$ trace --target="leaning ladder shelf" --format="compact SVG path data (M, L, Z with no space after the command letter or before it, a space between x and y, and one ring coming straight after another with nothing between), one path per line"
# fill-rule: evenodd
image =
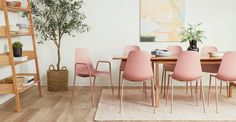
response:
M13 7L7 6L6 1L7 0L0 0L0 10L3 11L5 20L6 30L6 35L2 36L0 36L0 38L6 38L8 41L9 52L5 53L0 53L0 67L5 66L11 66L12 74L11 76L3 79L0 79L0 94L15 94L16 107L16 111L19 112L21 111L19 95L19 93L23 92L31 87L35 85L38 85L39 95L42 96L39 71L37 55L36 50L35 39L34 28L32 19L32 15L30 3L30 0L26 0L28 1L28 5L27 9L23 9L19 7ZM27 56L28 60L21 62L14 62L14 59L12 45L12 38L16 37L20 37L18 36L31 36L32 38L33 50L29 51L23 51L23 56ZM27 12L30 26L29 31L28 33L21 33L19 34L11 33L10 27L9 16L9 12L16 12L14 13L23 12ZM33 61L34 59L35 65L36 73L16 73L16 68L15 66L29 61ZM18 85L23 80L20 80L18 76L30 76L34 76L34 83L35 84L26 86Z

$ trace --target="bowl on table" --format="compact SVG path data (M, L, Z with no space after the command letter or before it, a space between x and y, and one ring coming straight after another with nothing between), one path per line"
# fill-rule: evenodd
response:
M209 55L211 57L222 57L224 54L224 52L210 52Z
M152 51L151 54L154 55L162 57L168 57L172 55L172 53L170 52L167 51L169 50L157 50L159 49Z

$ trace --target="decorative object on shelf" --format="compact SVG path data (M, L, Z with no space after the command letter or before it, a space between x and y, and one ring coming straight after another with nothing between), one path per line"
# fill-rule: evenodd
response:
M172 42L180 40L180 36L178 34L185 22L185 0L140 0L140 41L143 42L164 42L168 41Z
M21 57L22 55L22 50L23 44L21 42L17 41L18 42L14 42L12 46L13 50L14 57Z
M67 75L65 75L65 69L61 68L61 46L62 37L66 34L74 36L74 35L70 34L75 30L80 33L86 32L90 30L89 29L88 25L84 23L86 17L81 10L82 7L84 3L83 0L59 0L61 1L55 0L33 0L35 1L31 1L33 17L33 19L35 23L35 28L40 34L41 32L40 36L42 40L38 42L42 44L46 41L50 41L54 44L57 49L57 63L55 67L55 70L50 70L46 73L48 73L47 81L48 85L52 82L57 81L59 77L61 81L62 79L66 80L62 82L68 82L68 72L67 70ZM55 90L53 89L49 89L52 87L48 87L48 90ZM64 90L64 88L62 89L56 89L59 90ZM49 75L52 74L54 75Z
M19 31L17 32L18 34L22 33L26 33L29 32L29 28L28 28L27 24L23 24L19 23L15 25L18 27L19 27Z
M182 37L181 42L189 42L189 46L187 50L190 51L195 51L199 52L199 48L197 46L197 42L201 42L202 44L202 39L204 39L205 38L204 33L204 31L200 30L199 27L202 23L201 23L194 25L188 24L187 28L183 27L180 33L181 39Z
M25 9L28 8L28 1L26 0L21 0L21 8Z
M16 62L20 62L27 61L28 60L28 56L23 56L19 57L14 57L14 61Z

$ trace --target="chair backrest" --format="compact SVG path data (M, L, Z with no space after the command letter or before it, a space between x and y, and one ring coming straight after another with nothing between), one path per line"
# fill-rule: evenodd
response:
M229 52L225 52L221 62L219 70L217 74L217 78L222 79L220 80L231 81L236 81L236 51L231 51Z
M153 72L150 59L150 55L143 51L131 51L128 56L128 57L124 71L124 73L123 75L125 79L132 81L140 81L147 80L153 77Z
M130 46L126 46L123 51L124 56L128 56L129 52L136 50L140 50L140 47L136 45L128 45Z
M75 63L84 63L88 64L90 70L94 70L94 68L92 64L92 62L89 55L88 51L84 48L77 48L75 52ZM75 67L76 73L88 74L88 71L86 66L84 65L77 65L77 67Z
M200 58L199 54L197 52L193 51L183 51L179 56L177 60L177 62L173 73L173 77L177 80L184 81L190 81L199 79L201 77L202 73Z
M218 52L218 49L214 46L206 46L202 47L201 51L201 55L208 55L208 53L213 52Z
M167 50L173 54L178 55L182 52L182 47L177 45L175 46L169 46L168 45Z

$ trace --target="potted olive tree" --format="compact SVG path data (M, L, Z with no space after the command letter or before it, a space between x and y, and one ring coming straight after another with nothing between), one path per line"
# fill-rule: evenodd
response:
M206 38L204 36L204 31L200 30L199 27L202 23L201 23L194 25L188 24L186 28L184 26L182 29L180 33L181 39L182 37L181 42L189 42L189 46L187 50L190 51L195 51L199 52L199 48L197 46L197 42L201 42L202 44L202 39Z
M76 30L77 32L82 33L88 31L89 31L89 29L88 25L83 22L86 18L86 17L81 10L81 9L83 5L83 0L33 0L31 3L34 24L36 31L40 33L39 35L41 39L38 43L42 44L46 41L48 41L52 42L57 49L57 62L55 66L51 64L47 73L48 90L54 90L52 91L63 90L67 90L68 80L68 71L66 67L65 66L61 66L61 46L62 37L67 34L73 36L75 35L71 35L72 31Z
M17 41L12 44L13 52L14 57L21 57L22 55L22 50L23 44L21 42Z

